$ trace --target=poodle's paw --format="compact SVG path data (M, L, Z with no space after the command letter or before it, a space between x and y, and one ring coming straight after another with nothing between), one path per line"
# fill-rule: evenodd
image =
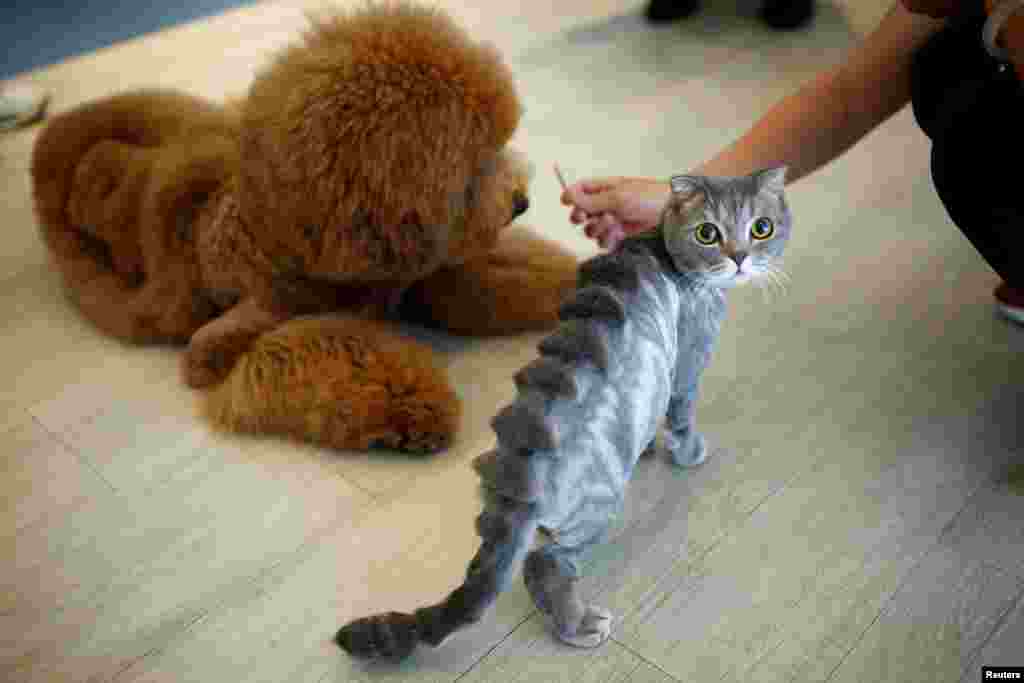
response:
M393 450L418 455L432 455L447 449L453 441L453 435L441 433L422 435L409 435L396 433L390 435L382 436L375 439L369 444L369 448L374 449Z
M683 436L670 433L665 433L665 445L673 461L677 465L685 467L695 467L701 465L707 458L707 448L705 438L700 433L693 431L687 431Z
M434 400L415 399L404 402L396 411L392 433L378 437L372 443L373 447L391 449L419 455L431 455L447 449L452 445L457 430L460 406L456 397L452 395L443 397L434 397Z
M222 382L233 368L237 360L251 345L257 334L249 331L238 331L199 341L194 339L187 349L182 362L182 372L184 381L189 387L197 389L207 388Z
M417 433L409 435L403 446L403 450L411 453L427 455L438 453L450 447L454 439L454 434L443 432L445 431L438 431L434 433Z
M195 389L204 389L218 384L228 375L228 370L224 368L223 359L215 352L206 352L195 350L190 347L183 356L181 369L183 380L188 387Z
M604 643L610 636L613 619L612 614L607 610L601 607L589 605L579 626L572 632L558 631L558 638L565 643L581 648L595 648Z

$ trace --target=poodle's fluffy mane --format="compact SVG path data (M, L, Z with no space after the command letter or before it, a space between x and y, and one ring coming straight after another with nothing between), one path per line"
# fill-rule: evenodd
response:
M388 234L398 262L402 252L441 252L451 236L444 233L466 209L462 198L472 180L492 166L519 123L521 110L511 73L494 47L476 43L443 12L406 2L372 3L353 11L310 16L311 26L299 43L283 51L254 81L242 111L240 198L245 220L258 239L273 239L273 250L289 249L314 271L318 260L330 260L337 269L333 238L350 243L359 231ZM315 245L301 236L316 235Z

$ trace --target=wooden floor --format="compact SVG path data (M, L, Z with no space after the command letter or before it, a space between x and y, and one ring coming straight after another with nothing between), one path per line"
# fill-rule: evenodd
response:
M0 513L0 679L7 681L329 682L334 681L741 681L922 682L979 680L981 664L1024 665L1024 332L995 317L990 293L997 280L951 224L930 185L927 141L904 111L844 157L789 191L797 220L787 268L794 282L783 296L736 290L715 362L706 377L699 418L715 455L698 471L680 471L655 458L640 465L613 539L588 559L585 591L617 614L612 640L595 651L574 650L552 641L518 581L479 626L397 667L354 663L329 642L338 625L370 611L409 608L440 597L457 582L475 548L476 480L468 462L493 444L487 421L513 394L512 372L532 358L535 335L473 343L435 339L468 409L459 439L451 451L431 459L328 452L291 443L217 436L194 415L193 396L177 382L177 350L126 348L98 334L66 302L38 238L29 200L28 160L37 129L0 137L0 345ZM566 221L550 165L557 160L571 177L601 173L661 175L687 170L735 137L775 100L842 55L854 41L844 15L826 4L810 32L775 35L721 2L686 24L652 31L638 19L639 4L615 0L527 0L517 12L482 3L444 2L474 34L497 42L516 71L527 112L515 142L537 166L529 224L585 257L596 249ZM263 4L125 44L29 76L53 91L56 110L127 87L161 84L216 98L243 92L256 68L304 26L299 2Z

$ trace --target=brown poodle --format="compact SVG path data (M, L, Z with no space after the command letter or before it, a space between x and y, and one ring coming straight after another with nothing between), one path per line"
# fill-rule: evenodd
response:
M218 425L231 429L286 433L339 448L360 449L376 445L429 452L450 444L459 414L458 398L426 348L403 337L391 320L402 317L470 336L511 333L553 325L561 299L574 286L576 262L568 253L520 228L500 232L527 208L527 165L506 148L522 114L510 71L493 48L473 42L444 13L406 3L389 3L316 19L303 41L280 54L257 78L238 107L225 108L181 93L156 91L126 93L84 105L54 118L37 140L32 167L37 214L45 240L76 304L102 331L130 342L188 342L182 373L189 386L208 389L207 412Z

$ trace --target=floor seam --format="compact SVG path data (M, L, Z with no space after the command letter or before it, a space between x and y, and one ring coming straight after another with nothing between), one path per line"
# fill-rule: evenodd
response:
M682 683L682 680L673 675L655 662L646 657L624 642L616 637L612 637L610 640L616 643L643 663L645 663L659 671L672 680L678 683Z
M964 499L964 503L944 526L912 566L908 568L893 591L884 602L870 623L865 627L825 678L825 683L830 683L844 663L857 648L869 632L887 612L891 604L914 572L934 551L941 543L943 538L951 529L955 528L956 521L962 516L987 483L994 481L994 474L983 479Z

